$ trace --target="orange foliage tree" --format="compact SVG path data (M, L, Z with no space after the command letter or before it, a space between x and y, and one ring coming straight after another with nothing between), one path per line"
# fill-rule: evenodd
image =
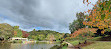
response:
M82 34L82 37L85 37L84 33L88 34L92 33L96 33L96 30L98 29L92 28L82 28L76 31L72 34L71 35L72 38L74 38L81 34Z
M100 32L104 34L104 29L110 28L111 30L111 0L102 2L103 1L99 0L98 1L94 6L92 10L88 10L87 12L89 13L89 17L88 15L83 23L85 25L93 27L97 27L98 29L103 30ZM89 3L88 0L86 2ZM85 1L82 2L84 3Z
M25 31L22 31L22 37L27 38L29 35L30 34Z

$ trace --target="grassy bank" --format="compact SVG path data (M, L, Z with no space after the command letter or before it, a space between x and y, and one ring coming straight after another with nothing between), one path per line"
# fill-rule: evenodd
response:
M85 41L83 40L76 40L72 41L66 41L68 42L74 45L74 46L79 44L79 42L82 43Z
M111 49L111 42L105 41L95 41L95 43L87 46L85 47L82 48L84 49Z

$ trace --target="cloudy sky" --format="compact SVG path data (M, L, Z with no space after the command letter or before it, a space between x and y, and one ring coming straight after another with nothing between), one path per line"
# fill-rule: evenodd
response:
M17 25L21 27L19 28L26 31L30 31L34 29L35 28L37 30L52 30L57 31L62 33L65 32L70 33L69 28L68 29L69 23L71 23L75 18L76 20L76 13L79 12L87 11L87 9L91 9L93 6L90 5L88 6L84 4L83 5L83 0L0 0L0 23L7 23L13 26ZM93 3L91 4L95 4L97 0L89 0Z

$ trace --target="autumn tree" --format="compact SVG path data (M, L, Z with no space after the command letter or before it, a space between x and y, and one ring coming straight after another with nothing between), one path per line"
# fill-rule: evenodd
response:
M91 11L90 9L88 10L89 16L87 16L85 21L82 23L85 25L98 28L103 35L106 29L111 29L111 0L107 1L108 0L100 1L102 0L98 0L97 5L96 3ZM87 3L89 3L88 0ZM90 21L87 21L88 20Z
M22 37L27 38L29 35L30 34L25 31L22 31Z
M95 34L97 29L93 28L82 28L76 31L72 34L71 35L72 38L76 38L76 37L80 38L85 37L89 37L93 36L94 32Z

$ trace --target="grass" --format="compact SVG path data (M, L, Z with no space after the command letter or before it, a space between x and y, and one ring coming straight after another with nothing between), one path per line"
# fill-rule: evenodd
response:
M103 42L101 41L97 41L99 42L95 42L95 44L92 44L88 46L81 48L84 49L111 49L111 42L106 42L108 41Z
M87 40L94 41L111 41L111 36L107 35L103 36L94 37L93 39L89 39Z
M93 39L89 39L87 40L93 41L100 40L98 39L102 38L100 35L99 37L94 37Z
M62 49L67 49L67 46L63 46Z
M81 44L82 42L83 44L84 40L76 40L72 41L66 41L74 45L78 45L80 41Z
M87 39L87 41L91 42L95 42L90 45L88 45L81 48L84 49L111 49L111 41L110 43L111 39L111 36L108 35L104 36L95 37L92 39ZM79 42L82 43L86 40L73 40L75 41L68 40L70 41L66 41L74 45L75 46L79 44Z

